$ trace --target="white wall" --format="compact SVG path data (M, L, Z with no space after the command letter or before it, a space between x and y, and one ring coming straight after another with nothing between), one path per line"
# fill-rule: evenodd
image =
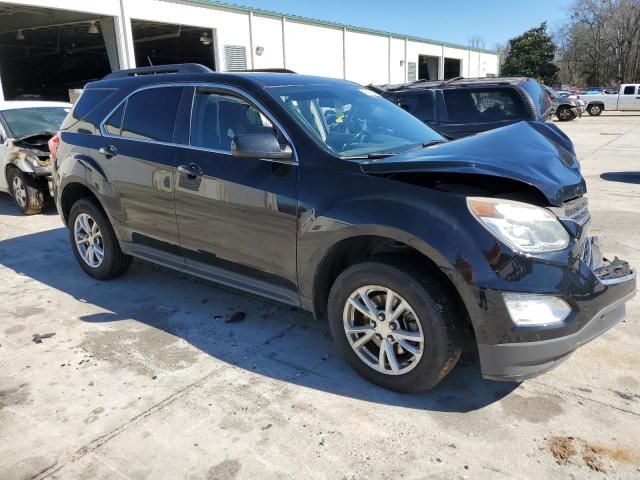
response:
M390 72L390 83L394 84L397 83L404 83L406 80L405 74L406 70L405 47L405 39L391 38Z
M297 21L285 20L285 42L286 68L291 69L299 73L309 74L339 78L343 78L343 29L314 25Z
M466 49L439 45L413 40L407 40L405 57L405 39L356 31L308 22L254 13L251 23L253 27L251 36L249 12L222 7L191 3L186 0L123 0L123 10L119 0L12 0L3 2L29 6L81 11L115 18L120 64L124 67L136 66L130 20L134 19L187 25L215 30L217 66L219 70L226 70L223 53L225 45L240 45L246 47L248 68L285 67L301 73L349 79L361 83L400 83L406 81L407 62L418 62L418 54L440 57L440 76L443 74L442 57L459 58L462 62L462 74L466 76L484 76L489 73L498 73L498 56L493 54L472 52ZM264 53L260 56L255 55L256 46L264 47Z
M346 79L365 85L389 83L389 37L356 32L346 30Z
M284 68L283 53L282 30L282 20L279 18L256 15L254 15L252 20L253 30L252 36L253 40L254 57L255 61L254 68ZM259 45L265 49L262 55L256 55L255 50Z

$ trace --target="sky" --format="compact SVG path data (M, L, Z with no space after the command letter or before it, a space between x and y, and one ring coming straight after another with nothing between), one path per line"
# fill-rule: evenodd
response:
M551 31L560 27L568 16L568 8L570 0L439 0L396 0L395 2L379 0L225 0L230 3L347 24L464 45L468 45L471 36L478 35L485 41L485 48L494 49L497 42L503 43L546 20Z

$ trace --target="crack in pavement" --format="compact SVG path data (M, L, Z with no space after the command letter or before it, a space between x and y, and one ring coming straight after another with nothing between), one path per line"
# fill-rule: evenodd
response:
M58 460L50 466L44 469L30 478L33 480L42 480L50 477L68 465L76 462L87 455L92 453L106 443L115 438L133 426L137 425L150 416L178 400L198 386L224 370L233 367L230 365L223 365L214 369L204 376L170 395L154 405L140 413L118 427L103 435L96 438L86 445Z
M546 384L534 379L530 379L528 382L535 385L540 386L549 390L553 390L554 392L558 392L567 396L577 398L581 400L587 401L605 407L614 409L624 413L630 414L634 416L640 417L640 413L629 410L598 400L586 397L577 393Z

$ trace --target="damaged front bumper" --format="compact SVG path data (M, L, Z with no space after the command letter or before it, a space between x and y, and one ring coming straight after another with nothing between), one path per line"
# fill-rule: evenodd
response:
M560 323L541 324L537 326L519 326L514 324L504 303L502 292L509 291L508 285L501 285L502 290L482 287L474 287L484 309L486 330L479 333L478 349L483 377L489 379L507 381L522 381L541 374L553 368L569 357L576 349L599 336L620 322L625 317L625 303L636 294L636 273L628 263L617 258L609 262L600 253L597 237L588 237L582 244L581 258L574 264L564 266L550 262L532 263L529 273L542 280L529 292L559 297L571 307L571 313ZM518 285L518 293L527 292L527 286Z

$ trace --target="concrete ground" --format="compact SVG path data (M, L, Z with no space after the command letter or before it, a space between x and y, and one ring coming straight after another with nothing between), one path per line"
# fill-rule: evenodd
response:
M8 196L0 194L0 479L98 479L371 478L594 478L640 478L640 297L630 302L626 321L584 348L555 370L519 385L483 381L475 362L463 363L434 391L418 395L400 395L372 386L355 375L336 354L325 326L314 321L309 314L225 289L138 261L126 276L108 283L97 282L83 273L73 258L65 230L53 209L34 217L21 217ZM605 250L640 265L640 115L605 114L558 125L575 141L589 189L594 232L602 237ZM246 312L246 319L238 323L224 322L236 311ZM33 334L56 334L34 344Z

